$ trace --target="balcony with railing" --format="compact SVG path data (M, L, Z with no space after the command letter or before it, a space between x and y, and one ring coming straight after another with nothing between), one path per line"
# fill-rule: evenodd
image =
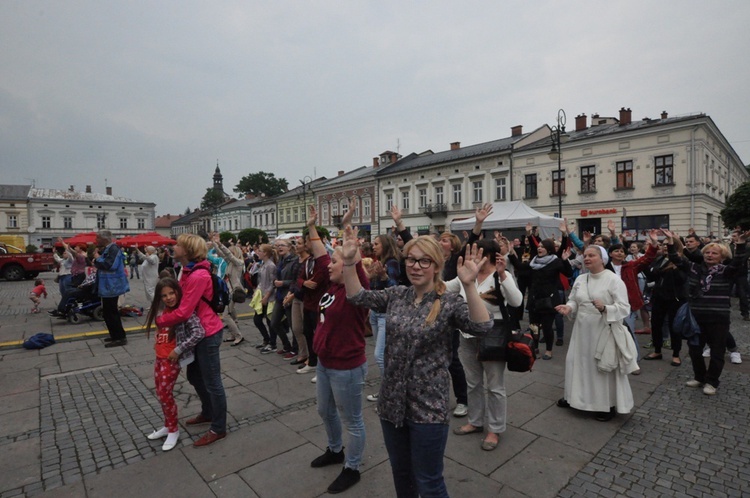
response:
M432 203L426 205L420 209L426 216L432 218L436 216L447 216L448 208L447 204L443 203Z

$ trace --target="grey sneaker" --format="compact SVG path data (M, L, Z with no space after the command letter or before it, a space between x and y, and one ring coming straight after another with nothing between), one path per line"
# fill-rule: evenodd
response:
M697 380L694 379L687 381L686 384L687 387L696 388L702 387L705 384Z
M460 403L459 403L454 410L453 415L455 417L463 417L467 415L468 415L468 406L464 404Z
M715 395L717 391L715 387L709 384L705 384L703 388L703 393L706 395Z

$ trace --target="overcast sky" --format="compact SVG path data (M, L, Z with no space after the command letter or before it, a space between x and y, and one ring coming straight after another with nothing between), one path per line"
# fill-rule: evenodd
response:
M631 107L634 119L657 117L664 109L672 116L701 112L710 115L744 162L750 162L750 63L750 2L745 0L712 2L685 0L639 1L382 1L148 1L0 0L0 183L66 189L70 184L104 193L105 179L116 195L157 203L157 214L176 213L198 206L219 161L227 193L249 172L269 171L297 186L304 176L331 176L372 162L372 157L400 146L400 153L447 150L453 140L469 145L509 136L511 126L522 124L527 132L545 123L553 125L559 108L565 109L571 129L578 113L618 116L619 107Z

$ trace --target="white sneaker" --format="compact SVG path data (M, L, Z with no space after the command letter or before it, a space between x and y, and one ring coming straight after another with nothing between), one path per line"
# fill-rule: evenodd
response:
M169 433L167 428L165 427L159 428L161 429L156 430L146 437L150 440L155 440L160 439L167 436Z
M703 388L703 393L706 395L715 395L716 393L716 388L713 386L709 384L705 384Z
M367 400L371 402L377 402L378 400L379 394L377 393L373 394L371 394L366 397Z
M168 433L166 440L161 449L166 452L172 449L176 446L179 441L179 437L180 433L179 430L174 432Z
M709 346L705 346L702 355L703 357L708 358L711 356L711 349Z
M730 362L733 364L740 364L742 363L741 354L738 352L730 352Z
M694 379L687 381L686 384L687 387L696 388L702 387L705 384L697 380Z
M317 381L317 376L315 376L311 379L311 383L316 383Z
M467 415L468 413L468 406L464 404L459 403L454 410L453 415L455 417L463 417Z
M305 365L305 366L296 370L297 375L298 374L302 374L311 373L316 371L316 367L315 366Z

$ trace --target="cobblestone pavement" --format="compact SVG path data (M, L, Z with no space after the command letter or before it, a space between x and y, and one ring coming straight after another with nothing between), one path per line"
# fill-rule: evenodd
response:
M561 497L612 497L619 496L636 497L651 496L698 497L712 498L725 496L732 497L750 496L750 376L729 371L723 373L719 396L706 396L698 389L685 387L686 371L678 369L668 376L653 394L618 432L560 493Z
M312 375L299 375L277 355L262 355L251 345L259 335L249 319L240 322L247 341L239 348L222 345L223 377L228 396L228 438L206 449L193 449L191 443L205 428L184 427L184 419L197 413L199 404L192 388L181 374L175 389L182 424L180 444L168 454L161 451L161 442L144 438L163 418L153 387L153 349L142 333L131 332L126 348L104 349L100 340L88 338L72 342L61 342L42 351L0 350L0 474L0 498L49 494L53 496L280 496L319 497L336 474L309 468L308 461L325 449L325 434L317 413ZM550 497L607 496L750 496L750 357L741 365L726 364L717 396L707 396L684 385L691 375L690 359L684 358L682 368L670 367L668 361L642 363L643 375L630 378L637 404L633 414L602 424L579 412L557 408L554 403L562 394L565 348L557 348L554 361L538 362L529 374L507 373L508 425L496 452L480 452L481 435L450 436L446 453L446 481L452 496ZM100 331L104 324L92 321L75 326L52 321L41 315L24 315L26 283L1 283L0 291L0 331L9 330L7 337L25 336L51 325L55 333ZM364 404L368 436L362 481L344 496L388 497L393 495L389 465L372 403ZM748 352L750 324L735 319L731 329L745 357ZM367 351L371 366L365 393L375 392L378 382L370 338ZM141 319L127 319L126 326L137 326ZM159 474L163 487L150 476ZM466 419L452 419L453 427ZM651 338L639 335L642 345ZM136 292L130 300L141 300Z

